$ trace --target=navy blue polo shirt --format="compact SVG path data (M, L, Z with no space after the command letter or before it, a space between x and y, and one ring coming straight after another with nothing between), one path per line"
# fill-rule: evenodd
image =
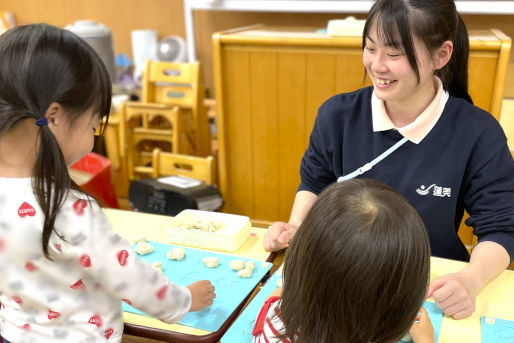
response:
M473 227L479 241L494 241L506 249L512 261L514 256L514 163L508 147L506 137L500 125L493 116L461 99L450 96L438 121L425 138L418 145L408 141L369 171L360 176L384 182L403 194L419 213L427 228L433 256L469 261L469 255L457 233L465 209L470 215L465 224ZM304 154L300 167L301 183L298 189L309 191L317 195L327 186L336 181L338 177L348 174L372 160L404 137L396 130L373 132L371 102L372 86L350 93L340 94L330 98L320 107L311 135L309 145Z

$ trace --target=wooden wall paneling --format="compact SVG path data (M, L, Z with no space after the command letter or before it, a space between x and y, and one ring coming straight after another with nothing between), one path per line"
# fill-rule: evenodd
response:
M157 31L159 38L169 35L177 35L185 38L185 26L183 0L153 0L149 1L133 0L46 0L0 0L0 10L14 12L17 25L42 22L61 27L82 19L91 19L104 24L111 29L116 54L124 52L132 56L131 38L130 34L132 30L143 29L152 29ZM208 69L212 70L210 64Z
M345 49L345 51L338 54L336 64L336 71L337 75L336 84L336 94L346 92L351 92L361 88L366 85L372 85L367 77L368 84L362 82L365 75L364 71L365 71L362 60L362 50L360 47L353 49Z
M250 50L250 69L248 75L250 82L251 93L250 98L253 134L251 147L248 147L248 152L252 154L254 170L253 177L253 219L278 218L278 188L280 171L278 157L278 132L277 109L278 105L277 82L277 53L266 50Z
M497 68L497 62L498 56L497 52L480 51L470 52L469 64L468 69L470 70L468 84L470 95L475 105L489 111L491 107L491 97L495 79L495 75ZM499 113L492 114L498 119L499 119Z
M300 180L298 168L305 149L305 137L306 89L306 55L304 51L293 52L280 51L278 57L278 120L279 130L278 155L280 179L279 180L279 186L277 190L280 198L279 205L279 215L278 220L287 221L289 217L297 187Z
M336 55L332 53L322 53L314 52L307 55L306 86L306 92L309 96L306 97L305 132L304 146L308 145L310 136L319 106L331 96L335 94L335 86L338 76L336 72Z
M221 188L225 190L222 194L226 202L225 212L236 213L253 217L252 207L247 205L252 204L254 196L253 191L253 175L254 169L252 153L252 123L251 119L252 111L250 104L250 84L248 78L250 67L250 53L236 48L226 49L222 63L225 71L223 84L226 89L224 96L224 128L225 144L227 153L225 163L226 172L225 179L219 181L225 183Z

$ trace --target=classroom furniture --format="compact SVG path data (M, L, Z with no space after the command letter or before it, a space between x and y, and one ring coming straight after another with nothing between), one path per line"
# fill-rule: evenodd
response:
M375 1L366 1L360 0L356 1L310 0L312 1L300 0L285 0L280 1L274 0L220 0L216 1L194 0L184 0L185 25L187 40L188 61L196 61L194 16L193 14L194 10L249 12L276 12L299 13L367 13ZM505 15L514 14L514 1L463 1L455 0L457 10L461 14L498 14Z
M160 340L170 341L191 342L218 342L220 338L228 328L242 308L244 304L243 302L234 313L217 332L210 332L178 324L167 324L156 319L127 312L123 312L123 319L125 324L124 333L131 335ZM166 233L165 229L172 217L166 216L111 209L104 209L104 212L107 216L112 226L113 231L131 242L136 237L144 234L149 241L167 242ZM263 249L262 238L266 229L256 228L252 227L250 236L246 242L236 251L232 253L225 252L225 254L272 262L276 254L271 254Z
M269 27L258 25L213 34L213 55L218 121L219 157L219 186L226 204L222 211L245 215L256 219L288 221L297 187L300 181L299 174L300 161L308 144L309 137L319 105L334 94L351 91L370 84L369 80L363 81L365 73L362 63L362 37L330 37L314 28L306 27ZM475 104L499 118L511 40L500 31L492 29L480 31L470 31L469 90ZM472 247L473 241L470 228L460 230L463 241Z
M146 176L150 176L154 170L151 165L152 155L152 151L157 145L169 151L178 152L182 150L180 144L183 122L181 118L182 114L178 106L173 106L166 104L140 104L136 102L128 102L123 104L120 113L120 125L122 144L122 157L126 156L128 173L128 179L133 180L137 177ZM159 124L150 127L149 120L150 115L153 119L161 120Z
M216 183L216 168L214 156L201 157L164 152L159 148L153 149L152 158L152 166L153 172L152 177L155 178L162 176L173 175L180 175L198 179L203 181L206 183L211 185Z
M207 156L210 152L210 131L208 127L208 121L205 107L203 103L204 100L203 91L200 80L201 71L199 62L188 63L166 62L153 61L147 60L145 64L142 86L141 102L146 104L153 103L175 105L179 106L187 115L185 118L182 135L180 143L183 147L174 152L183 152L199 156Z

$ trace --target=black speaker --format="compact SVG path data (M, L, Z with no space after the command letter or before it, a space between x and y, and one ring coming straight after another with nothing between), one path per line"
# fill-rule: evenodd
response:
M156 179L146 178L148 179L136 180L132 181L129 190L129 199L130 205L134 211L174 216L185 209L195 209L209 211L216 211L220 210L223 204L223 200L217 186L203 183L199 185L187 188L183 188L160 182Z

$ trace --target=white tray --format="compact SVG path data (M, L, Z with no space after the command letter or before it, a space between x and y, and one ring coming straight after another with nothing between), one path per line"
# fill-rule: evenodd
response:
M215 250L228 251L237 251L250 235L251 224L249 218L245 216L215 212L192 210L188 209L181 212L171 220L167 226L167 239L171 243ZM209 221L222 224L217 230L212 232L207 232L196 230L179 228L183 224L198 221L196 220Z

